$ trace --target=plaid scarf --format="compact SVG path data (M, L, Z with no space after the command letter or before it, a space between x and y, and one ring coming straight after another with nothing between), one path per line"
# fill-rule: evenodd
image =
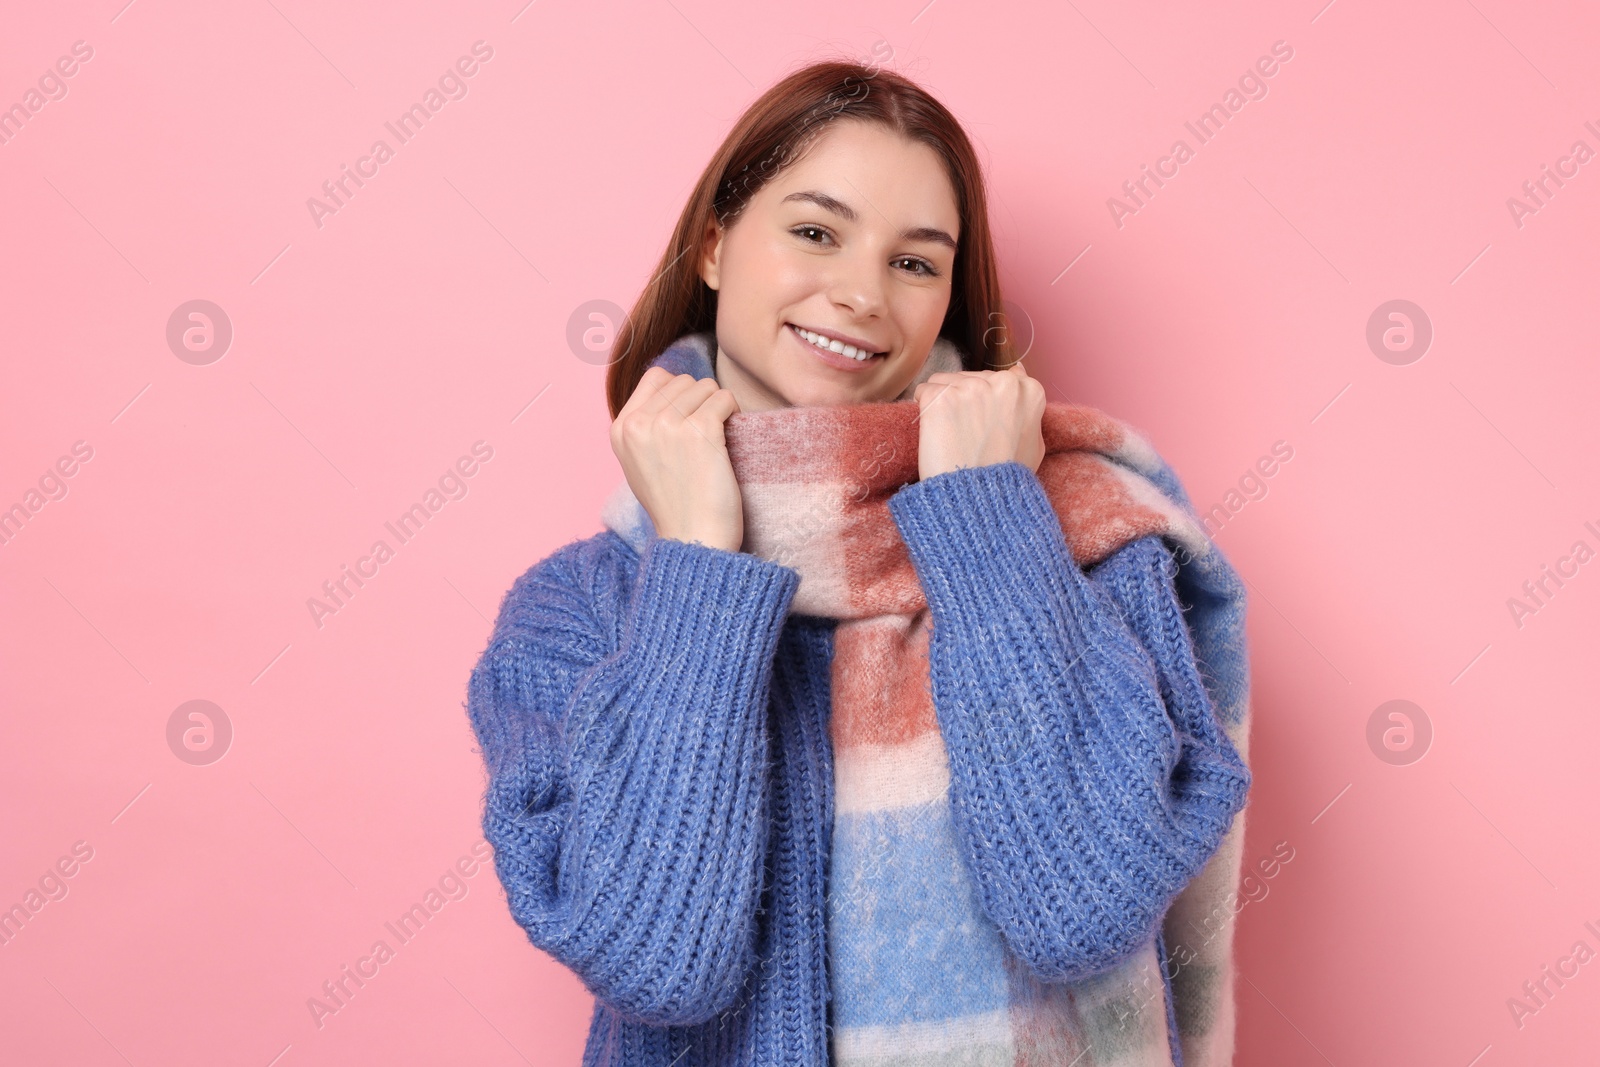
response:
M836 1064L885 1064L898 1055L921 1065L991 1062L971 1056L978 1047L1011 1048L1003 1063L1172 1067L1169 1027L1177 1027L1184 1067L1231 1064L1234 1024L1231 920L1241 875L1242 811L1206 866L1177 897L1158 936L1120 967L1078 983L1045 983L1011 956L965 878L949 802L949 768L928 684L929 610L911 561L888 510L888 497L918 477L916 384L939 370L961 370L959 350L941 338L919 376L894 402L735 413L725 423L725 442L744 502L744 552L794 568L801 576L790 611L835 619L830 729L835 781L828 906L828 937L835 1011L831 1061ZM1176 583L1200 671L1220 723L1242 759L1248 760L1249 701L1242 583L1203 531L1175 474L1143 437L1114 418L1089 407L1050 402L1041 421L1046 454L1036 473L1056 511L1074 559L1086 569L1140 536L1162 535L1177 559ZM924 997L896 1008L915 1026L884 1026L885 969L919 968L922 955L960 953L978 972L971 984L1000 983L1007 991L1005 1009L975 1012L962 1005L962 990L929 986ZM920 950L881 935L877 888L904 876L943 889L926 905L931 929ZM653 362L673 372L713 377L714 337L704 333L684 336ZM650 520L624 482L605 505L604 524L638 544L651 535ZM874 1024L853 1024L851 1006L871 1004Z

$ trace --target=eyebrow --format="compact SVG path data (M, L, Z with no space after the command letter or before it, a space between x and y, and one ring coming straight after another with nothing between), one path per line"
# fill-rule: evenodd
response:
M798 201L810 202L851 222L859 221L859 214L848 205L826 193L808 190L791 193L781 202ZM946 245L953 251L958 251L957 241L950 234L935 227L923 226L902 231L899 236L906 240L940 243Z

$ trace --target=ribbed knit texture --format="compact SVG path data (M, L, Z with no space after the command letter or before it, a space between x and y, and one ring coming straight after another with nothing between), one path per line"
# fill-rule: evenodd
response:
M1197 1007L1228 973L1179 972L1195 994L1186 1014L1160 971L1167 949L1161 922L1201 883L1215 890L1237 880L1236 857L1218 854L1247 797L1249 772L1221 719L1244 725L1242 646L1209 633L1221 670L1209 693L1178 593L1231 592L1210 573L1182 573L1160 535L1098 522L1110 551L1084 570L1074 556L1045 485L1021 464L1007 463L946 473L895 491L887 505L932 623L922 629L940 796L892 799L857 752L904 754L912 749L859 748L833 715L849 665L835 662L839 627L863 624L795 611L801 573L771 560L614 529L563 548L525 574L506 596L492 639L471 679L468 707L490 774L483 819L513 916L534 943L573 970L597 998L584 1064L828 1064L831 993L841 1031L859 1039L839 1062L1181 1063L1181 1043L1216 1050L1212 1032L1231 1021ZM961 927L967 970L921 975L943 1004L882 1003L898 986L876 970L935 963L883 942L890 928L841 912L844 886L873 898L917 889L914 874L866 861L834 840L836 788L871 817L917 817L917 833L950 849L948 897L936 910L899 907L912 939L943 936L940 921ZM970 976L997 989L997 1038L979 1034L985 995L959 984ZM897 1061L866 1039L897 1034L922 1042ZM946 1019L946 1027L874 1030L872 1018ZM1221 596L1210 616L1242 609L1242 598ZM972 1013L949 1006L954 993L972 993ZM902 773L889 792L927 786ZM920 841L902 825L882 841ZM806 595L827 602L827 581Z

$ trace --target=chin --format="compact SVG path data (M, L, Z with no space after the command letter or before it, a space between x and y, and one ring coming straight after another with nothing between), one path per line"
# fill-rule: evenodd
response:
M842 387L834 383L820 382L810 382L798 386L787 393L794 398L794 406L832 406L856 404L870 402L875 399L870 390L865 393L859 390Z

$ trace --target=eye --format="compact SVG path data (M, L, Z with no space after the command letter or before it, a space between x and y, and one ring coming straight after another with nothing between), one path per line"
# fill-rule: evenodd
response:
M927 277L938 277L940 272L929 262L917 257L903 256L891 262L913 264L913 267L913 273Z
M833 239L831 232L824 227L814 224L801 224L788 231L807 243L822 245ZM932 263L919 257L909 256L900 256L890 262L898 264L910 264L909 270L914 276L930 278L939 277L941 273Z
M824 228L813 224L803 224L790 230L791 233L801 237L801 238L809 243L819 244L823 242L802 235L810 233L820 234L825 236L831 238L831 234Z

